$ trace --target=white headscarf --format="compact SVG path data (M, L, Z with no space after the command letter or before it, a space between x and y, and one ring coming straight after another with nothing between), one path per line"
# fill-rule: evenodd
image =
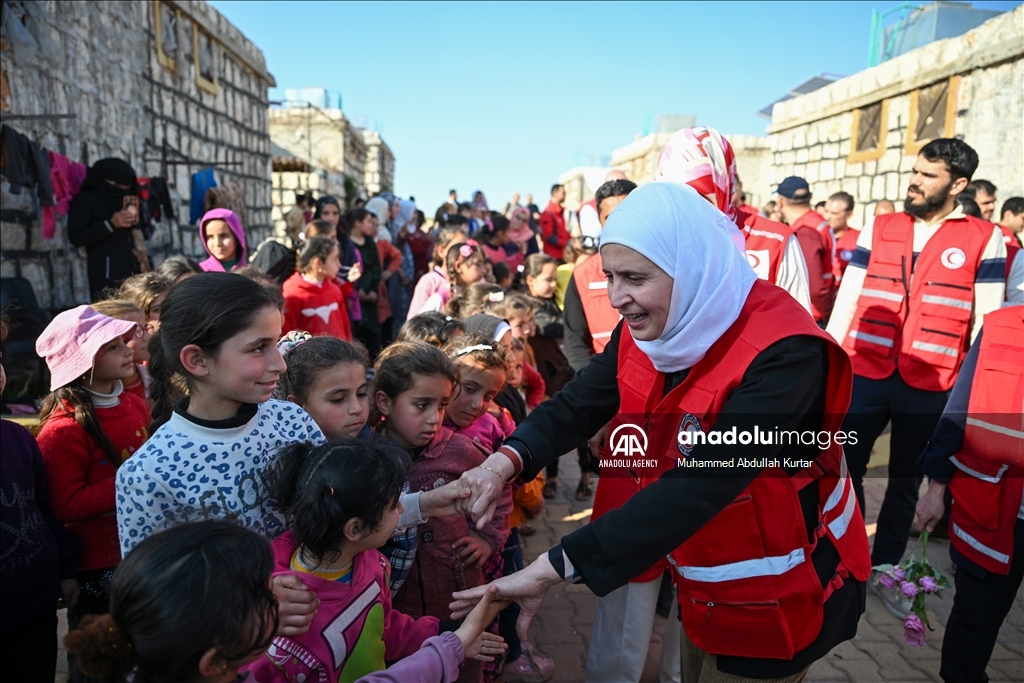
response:
M653 341L636 341L637 347L648 356L657 370L668 373L690 368L703 358L708 350L736 320L757 277L744 255L733 246L727 226L735 227L729 219L687 185L670 182L657 182L644 185L633 191L610 215L602 232L601 245L617 244L631 248L649 259L673 279L670 306L665 328L659 338Z
M374 197L367 202L364 208L371 213L377 216L379 224L378 240L392 241L388 225L390 217L390 206L386 199L379 197Z

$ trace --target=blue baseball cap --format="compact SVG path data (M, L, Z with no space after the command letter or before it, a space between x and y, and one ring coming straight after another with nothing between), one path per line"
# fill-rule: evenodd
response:
M784 179L779 185L776 192L783 197L799 201L805 201L810 199L811 195L808 183L802 177L791 176Z

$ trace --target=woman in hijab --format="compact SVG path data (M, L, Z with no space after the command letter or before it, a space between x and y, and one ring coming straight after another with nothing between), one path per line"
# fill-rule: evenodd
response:
M730 143L713 128L695 127L676 131L666 145L659 160L655 180L683 183L688 185L727 216L738 230L729 225L729 233L759 277L770 281L786 290L810 312L811 306L807 267L799 242L791 229L784 224L737 210L733 201L737 179L735 155Z
M332 224L336 231L335 237L339 244L339 254L342 268L339 274L339 280L345 281L351 268L357 265L361 272L363 266L361 256L357 248L350 238L350 228L343 219L340 202L334 197L327 195L316 201L313 216L314 220L320 219ZM350 320L353 325L362 319L361 303L358 296L358 292L354 290L346 301Z
M73 198L70 205L67 225L69 241L76 247L85 247L87 255L87 270L91 300L101 300L104 290L116 288L125 278L143 271L141 265L133 250L132 229L138 225L138 212L125 208L125 197L137 194L136 174L128 162L113 157L97 161L88 171L80 193Z
M530 224L530 211L526 206L514 207L510 215L509 244L515 247L522 256L523 260L530 255L539 251L536 235Z
M483 525L490 519L505 482L519 476L528 482L549 462L588 438L610 419L617 418L610 437L616 458L602 467L602 476L624 476L637 482L637 492L621 506L569 535L526 569L494 582L503 597L514 597L522 608L518 631L523 637L547 590L564 581L584 583L599 596L609 594L668 555L680 590L682 681L709 681L721 671L737 679L802 680L813 662L856 634L870 568L866 531L836 435L849 404L853 373L847 355L786 292L757 277L730 240L730 220L685 184L651 183L634 191L612 213L603 229L601 251L611 302L623 317L604 350L554 398L538 407L495 454L461 478L473 492L464 509ZM483 586L454 594L453 618L463 616L487 589ZM789 429L818 436L802 443L767 436Z

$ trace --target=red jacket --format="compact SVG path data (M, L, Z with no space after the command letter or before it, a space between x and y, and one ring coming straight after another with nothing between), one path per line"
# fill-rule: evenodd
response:
M855 250L860 231L851 228L847 228L840 237L836 238L835 245L835 257L833 261L833 276L837 288L840 283Z
M997 224L1003 235L1003 238L1006 249L1006 265L1004 279L1009 277L1013 262L1017 252L1021 250L1021 244L1015 233L1007 227Z
M286 334L294 330L304 330L315 336L329 335L348 341L352 339L349 318L346 306L347 299L353 288L351 283L346 282L344 290L332 281L325 281L319 285L307 281L300 273L295 272L283 284L282 290L285 301L284 323L282 332Z
M947 391L952 387L970 343L970 324L974 300L975 278L986 245L992 234L992 224L969 216L945 221L915 259L913 251L914 218L903 212L875 217L871 254L851 327L841 345L850 353L855 374L872 379L886 379L898 369L903 380L912 387L927 391Z
M789 659L815 641L822 627L824 601L851 576L865 582L870 571L867 535L840 445L833 438L810 466L792 476L770 463L746 490L669 556L679 588L680 613L687 635L699 647L709 653L742 657ZM828 363L822 431L834 434L840 429L850 400L853 375L845 352L823 331L819 329L789 293L759 279L752 287L739 318L699 361L679 386L664 394L665 375L657 371L629 334L622 334L618 359L621 414L641 419L649 442L646 454L657 455L658 465L653 469L636 470L644 487L655 481L688 454L678 436L682 430L708 431L756 356L775 342L796 334L819 338L827 347ZM840 556L836 575L824 591L810 558L819 538L826 535ZM807 486L818 486L818 527L810 542L798 492Z
M54 517L64 524L82 540L84 549L78 564L78 571L114 567L121 561L115 510L115 479L118 466L136 452L148 438L147 427L151 420L149 408L145 401L131 394L121 393L119 406L95 409L100 427L111 442L120 460L112 463L95 442L75 420L73 414L61 409L55 410L42 426L37 439L46 468L49 494Z
M815 320L821 322L827 321L834 303L835 287L832 270L834 244L830 229L822 216L810 209L790 226L796 235L806 261L812 311Z
M562 260L564 249L570 238L569 232L567 231L563 208L549 201L549 204L542 213L540 219L541 238L544 252L558 260Z
M971 389L962 451L951 459L957 469L948 486L953 500L950 512L950 542L966 557L985 569L1001 575L1008 575L1014 548L1014 528L1024 494L1024 330L1024 306L1017 305L992 312L984 316L984 328Z
M616 309L611 306L608 294L608 283L603 271L603 262L599 252L574 268L573 275L591 338L591 342L595 355L603 351L621 317Z
M780 265L784 257L786 240L794 233L790 226L761 217L759 214L749 214L740 210L737 215L737 224L745 235L747 259L759 278L776 284Z

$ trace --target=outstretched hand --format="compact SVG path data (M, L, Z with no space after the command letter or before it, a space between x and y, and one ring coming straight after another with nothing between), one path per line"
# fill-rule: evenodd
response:
M462 511L476 521L476 530L483 529L492 519L505 487L505 481L514 475L511 461L504 455L495 452L480 466L470 469L463 473L459 481L462 487L470 489L472 493L468 500L462 501Z
M470 489L462 485L460 481L453 481L444 486L421 493L419 501L421 514L426 518L441 517L463 513L463 506L472 493Z
M498 592L496 588L490 587L454 633L462 642L466 659L476 659L482 661L494 661L494 655L501 655L507 648L504 639L484 630L492 622L499 612L510 604L511 600L498 598Z
M453 594L454 601L450 604L453 619L460 619L468 614L489 591L497 589L497 598L513 599L520 605L521 611L517 623L517 633L521 640L528 640L527 634L530 625L548 591L562 580L548 561L547 553L543 553L536 560L523 570L498 579L489 584L480 586Z

